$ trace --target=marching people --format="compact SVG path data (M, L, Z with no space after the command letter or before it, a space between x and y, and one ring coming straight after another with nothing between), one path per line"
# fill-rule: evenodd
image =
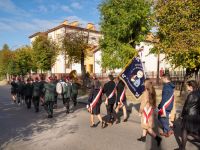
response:
M33 86L31 82L31 80L32 79L28 78L24 88L24 90L25 102L27 106L27 109L30 109L31 108L32 94L33 90Z
M13 78L11 84L11 94L13 102L16 103L16 99L17 91L18 88L16 87L18 86L16 82L16 78Z
M68 78L67 76L65 81L67 82L64 84L63 91L63 95L64 105L66 108L66 113L67 115L70 111L70 102L72 91L72 86L70 80L69 76Z
M116 118L116 113L114 109L114 105L116 101L116 85L114 81L114 77L111 75L108 76L109 80L107 83L106 82L103 88L103 93L105 93L106 97L105 104L106 104L108 119L108 123L110 124L114 124L112 123L116 120L117 116Z
M48 83L45 83L44 86L44 90L43 88L44 94L44 107L48 114L48 118L52 118L53 116L53 108L54 100L55 96L56 88L55 84L53 82L53 78L51 77L48 78Z
M171 112L173 108L174 100L174 90L175 86L174 85L171 81L170 76L168 74L164 74L162 77L162 80L164 84L163 86L162 93L162 99L159 105L158 106L158 119L161 124L163 131L163 132L159 134L162 136L169 137L173 132L171 128L170 130L169 121L169 115Z
M35 82L33 82L33 97L32 101L33 99L34 109L35 107L35 112L39 112L39 105L41 93L41 82L40 84L39 79L37 76L35 79Z
M189 93L187 97L184 105L183 108L181 116L182 118L182 139L181 150L185 150L187 140L187 136L190 135L192 135L198 139L199 137L200 139L200 91L199 91L197 86L197 82L193 80L186 82L187 91L188 89Z
M72 82L72 89L71 98L74 104L74 108L77 104L77 100L78 90L80 88L80 84L76 82L76 79L73 79Z
M94 115L98 117L98 118L101 123L101 127L104 128L106 124L103 120L100 114L100 109L102 102L102 93L103 89L102 89L100 81L95 77L95 76L94 74L93 79L90 93L89 95L87 108L91 115L90 116L90 127L96 127L96 124L94 122Z
M157 134L153 131L154 121L154 111L156 107L156 93L151 81L148 79L146 79L144 85L145 83L145 90L143 94L143 97L141 103L139 112L141 117L141 126L143 130L142 132L142 136L137 140L140 141L145 142L146 140L146 136L148 132L152 137L154 137L157 142L157 144L159 147L162 140L159 136L155 135Z
M122 80L118 77L117 79L118 81L116 88L117 92L117 99L116 103L117 103L116 109L115 110L117 114L121 108L123 111L124 120L122 121L126 122L127 120L127 108L126 110L127 105L126 100L125 89L125 85ZM119 118L117 118L116 123L119 123Z
M24 84L21 79L22 78L18 77L17 88L17 102L19 106L22 102L24 89Z
M57 103L58 93L56 91L54 101L54 108L57 108ZM56 86L58 82L57 76L54 76L53 80L54 79L53 83L56 85L54 86Z

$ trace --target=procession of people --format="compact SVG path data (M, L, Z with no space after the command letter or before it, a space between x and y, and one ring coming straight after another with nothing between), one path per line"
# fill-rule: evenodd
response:
M74 112L70 110L70 104L73 104L73 108L77 106L77 101L78 91L80 87L80 84L69 76L63 77L59 81L56 76L49 76L46 82L43 77L29 78L25 81L20 78L13 78L11 85L11 93L13 101L19 105L25 103L28 109L30 109L33 102L36 114L40 109L40 103L46 111L49 119L53 117L53 111L57 106L57 100L60 95L67 113ZM171 129L169 117L174 106L174 85L171 81L169 74L163 74L162 79L163 82L162 97L160 102L157 107L156 92L152 82L149 78L146 78L144 82L144 91L141 100L141 104L138 111L141 118L141 128L142 134L137 140L145 143L147 134L149 134L156 140L158 148L162 141L161 136L166 138L174 134L173 127ZM126 88L127 86L123 80L118 77L114 78L112 74L108 75L108 81L103 84L94 73L91 79L92 80L86 108L90 114L90 128L96 128L99 124L94 122L94 118L96 115L103 129L107 126L120 123L119 110L122 109L123 115L123 122L128 122L127 107ZM189 81L187 84L187 88L190 92L185 103L181 117L182 117L182 149L184 149L187 141L187 135L192 134L199 138L200 133L200 93L197 87L196 81ZM161 131L158 135L154 130L155 123L155 117L157 117ZM101 104L105 102L105 107L107 111L106 117L102 117L101 112Z

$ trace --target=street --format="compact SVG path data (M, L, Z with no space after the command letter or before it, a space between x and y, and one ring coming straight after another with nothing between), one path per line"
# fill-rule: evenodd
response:
M90 128L89 123L89 116L90 116L85 107L84 101L85 98L79 100L80 102L74 112L69 114L65 114L65 109L62 104L61 100L58 100L58 109L54 109L54 117L48 120L47 115L42 106L40 106L40 112L35 114L33 106L29 111L24 105L19 106L12 103L10 95L10 86L0 86L0 149L3 150L73 150L135 150L148 150L150 149L155 150L159 149L166 150L173 150L178 148L178 138L174 136L174 135L168 138L163 138L160 148L157 148L156 142L148 135L146 143L138 142L137 140L141 135L140 119L137 113L136 108L138 108L139 104L134 104L130 103L128 108L130 113L129 118L127 123L122 122L119 124L113 124L113 126L108 126L104 129L101 129L100 123L96 128ZM199 143L195 143L187 142L187 149L194 150L200 149L199 146L198 148ZM106 115L105 105L102 103L102 116ZM180 125L177 121L176 126L177 134L180 130Z

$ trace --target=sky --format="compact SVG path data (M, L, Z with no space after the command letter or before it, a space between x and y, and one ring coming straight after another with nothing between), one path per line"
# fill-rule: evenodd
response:
M82 27L85 27L88 22L94 23L98 29L98 25L100 16L98 9L98 6L102 0L0 0L0 50L5 43L9 45L10 49L14 50L15 49L25 45L30 45L30 41L28 37L33 34L40 31L41 32L59 25L65 20L67 20L70 22L75 21L79 21Z

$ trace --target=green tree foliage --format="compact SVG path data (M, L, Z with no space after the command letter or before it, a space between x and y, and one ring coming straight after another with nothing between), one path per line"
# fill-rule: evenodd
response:
M35 42L34 40L32 44L33 48L33 59L36 64L36 68L41 70L42 71L47 71L51 70L52 65L55 63L57 55L58 47L54 42L49 40L47 37L48 36L41 35L37 37L36 36Z
M15 58L13 61L14 64L11 64L11 66L14 65L16 66L16 71L14 71L18 73L16 74L22 75L26 75L27 73L31 73L30 72L34 66L33 67L32 54L32 49L30 47L26 46L21 48L20 48L15 51L15 56L13 57ZM14 69L13 67L12 69Z
M4 44L2 50L0 52L0 75L2 76L6 76L7 73L9 73L9 66L12 62L13 58L12 60L13 56L13 52L10 50L8 45L6 44Z
M155 52L165 53L166 57L174 67L194 68L198 68L200 65L200 4L199 0L158 0L156 7L156 19L158 23L158 35L160 42L154 46L158 50Z
M69 32L71 33L66 33L63 39L62 46L62 51L65 55L65 59L66 57L68 58L70 62L81 63L81 68L82 73L83 77L85 74L85 70L84 63L85 57L87 53L88 43L88 34L87 34L83 32Z
M133 56L137 55L135 48L136 44L143 40L150 29L152 24L151 11L151 0L125 0L127 1L121 0L104 0L99 8L101 13L101 21L100 23L101 27L101 31L105 37L101 40L100 44L102 51L102 57L103 67L106 67L110 69L120 68L124 66Z

